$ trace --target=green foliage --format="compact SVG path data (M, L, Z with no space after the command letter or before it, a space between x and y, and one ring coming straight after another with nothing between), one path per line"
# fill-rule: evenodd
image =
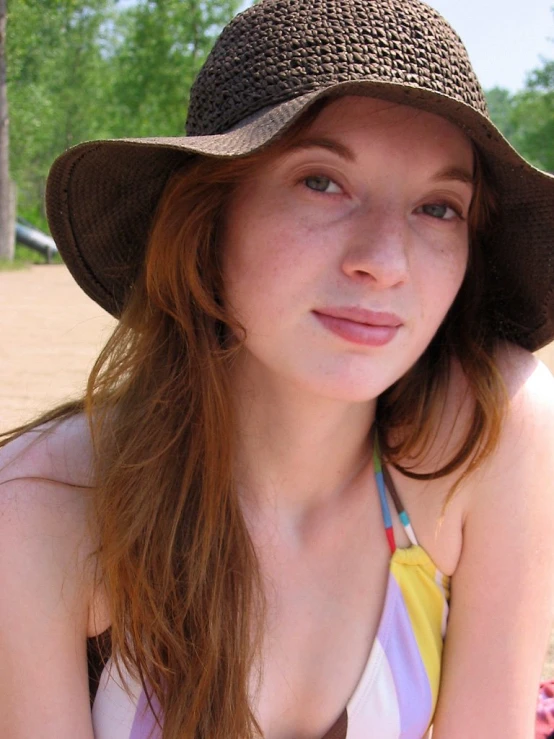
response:
M506 89L494 88L486 93L492 119L504 135L521 154L534 165L546 171L554 172L554 62L544 62L543 67L533 72L529 77L525 87L522 91L512 95Z
M40 225L44 225L42 206L46 174L53 159L67 147L84 139L101 136L107 129L104 113L107 90L103 82L109 64L102 50L102 37L113 3L109 0L10 0L7 40L8 66L8 94L10 110L10 147L12 176L18 187L18 211Z
M85 140L110 137L182 134L186 115L186 101L193 79L221 28L238 10L241 0L137 0L120 4L115 0L9 0L7 39L8 53L8 94L10 109L10 142L11 175L18 187L18 212L41 228L47 228L43 206L46 176L53 159L68 147Z
M554 173L554 60L543 60L542 66L529 74L524 89L513 95L508 91L498 87L486 92L492 119L505 136L522 155L536 166L544 170Z
M39 253L20 244L16 244L14 259L10 261L4 259L0 259L0 271L7 271L21 269L33 264L45 264L46 262L45 258ZM56 264L63 264L62 260L60 256L56 254L52 259L51 263Z
M143 0L120 15L116 31L119 42L111 60L114 80L110 117L113 136L183 135L186 116L186 103L192 83L222 26L232 18L239 6L238 0L218 0L214 3L203 0Z
M486 92L487 100L491 117L495 124L502 132L507 139L511 141L516 129L512 121L513 98L509 91L500 87L496 87Z
M541 69L536 70L529 76L525 90L515 96L512 120L516 130L513 138L515 146L525 152L526 157L539 167L554 173L554 61L546 61Z

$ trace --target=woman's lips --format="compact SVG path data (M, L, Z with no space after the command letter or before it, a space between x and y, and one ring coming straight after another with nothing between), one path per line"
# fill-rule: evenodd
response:
M383 346L389 343L396 335L402 325L402 320L394 314L382 312L376 312L358 308L326 308L313 311L317 319L331 332L352 343L368 346Z

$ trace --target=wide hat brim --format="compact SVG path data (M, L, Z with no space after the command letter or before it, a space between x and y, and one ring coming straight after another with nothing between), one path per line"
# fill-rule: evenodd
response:
M47 182L46 205L50 228L61 255L76 281L87 294L113 316L120 316L143 261L148 236L160 197L171 174L185 165L192 154L223 158L244 156L265 147L285 132L311 104L323 97L350 95L366 95L414 107L446 118L463 130L475 143L487 165L499 196L500 214L483 247L490 294L491 320L499 336L533 351L554 339L554 177L535 168L522 158L488 119L472 107L450 97L415 86L369 81L329 85L258 112L221 135L109 140L84 143L65 152L54 163Z

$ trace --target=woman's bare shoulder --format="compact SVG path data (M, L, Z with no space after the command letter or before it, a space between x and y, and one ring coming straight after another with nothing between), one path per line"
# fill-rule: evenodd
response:
M75 736L92 737L88 691L86 644L95 611L95 590L94 541L90 531L90 512L92 472L90 444L84 419L75 418L52 426L27 433L0 449L0 624L0 662L10 665L10 676L0 673L0 686L3 720L8 735ZM34 707L29 711L21 709L25 706Z
M529 450L529 444L539 431L550 435L554 429L554 378L550 371L538 357L525 349L505 341L497 346L494 359L505 390L506 400L497 447L491 457L491 463L496 456L512 448L512 444L520 444ZM458 422L465 420L473 410L471 395L467 392L468 382L457 364L452 373L456 379L453 385L451 402L458 415ZM524 430L532 431L532 435L523 440L521 436Z
M494 359L506 396L506 401L499 442L509 433L512 427L517 427L521 419L521 414L535 412L546 412L554 409L554 379L548 369L535 355L520 347L504 341L496 347ZM469 381L458 360L453 359L451 363L449 381L440 415L437 416L437 426L426 459L426 465L435 468L451 458L463 441L470 427L474 410L474 398Z
M507 401L497 445L491 454L472 475L461 476L468 463L445 476L429 480L412 480L396 473L396 482L407 506L420 539L443 571L450 574L456 570L462 551L464 523L479 498L492 498L501 478L506 484L506 471L511 470L512 480L519 479L522 469L535 463L538 468L533 475L543 477L545 466L537 462L549 440L554 444L554 404L554 379L547 368L531 353L514 345L505 343L497 347L495 362L506 391ZM462 445L470 429L474 408L474 402L470 384L458 361L452 360L447 389L437 422L422 456L416 459L401 460L401 464L420 474L432 473L452 460ZM497 496L503 497L503 505L508 505L509 494L517 497L518 491L505 487ZM449 494L454 489L455 493L445 512L444 505Z
M504 343L499 349L496 361L507 391L507 404L497 445L491 457L484 465L483 479L492 480L505 476L508 484L510 476L519 480L524 469L529 478L529 485L544 485L545 490L550 488L553 470L551 462L554 439L554 378L548 368L534 355L518 347ZM508 496L511 485L507 484L503 491L504 496Z
M43 581L60 580L66 593L71 592L74 599L71 608L79 610L85 635L91 636L107 627L106 618L100 605L102 591L97 585L96 561L93 554L96 546L92 523L92 503L94 491L94 479L92 446L88 425L84 417L77 416L29 431L0 449L0 539L9 543L9 552L5 552L4 567L0 566L0 578L9 576L7 561L21 567L31 566L37 571L42 570ZM19 565L15 560L21 558Z
M472 473L465 478L458 490L463 522L467 521L474 511L481 510L488 503L493 510L515 509L524 503L529 507L544 508L545 516L549 516L551 479L554 475L552 449L554 445L554 378L549 370L535 355L513 344L503 343L496 348L495 363L505 389L505 405L496 442L491 452ZM459 443L463 433L467 434L474 407L469 385L459 365L454 365L445 416L443 434ZM497 520L497 527L501 525L501 515ZM532 488L534 495L527 497Z
M55 481L68 485L84 488L93 486L93 466L92 445L89 427L84 415L77 415L56 423L49 423L26 432L0 449L0 484L12 479L21 478L34 478Z
M526 397L531 402L536 392L546 393L545 400L554 399L554 379L550 371L542 361L534 354L520 347L510 343L505 342L498 345L495 355L496 363L506 387L510 403Z
M452 579L452 598L436 727L440 736L458 735L453 715L463 715L470 735L472 726L492 725L490 704L499 693L518 720L527 715L530 727L537 684L551 627L554 592L552 573L554 569L554 498L552 492L554 473L554 380L546 367L534 356L517 347L502 345L497 352L496 361L507 391L508 400L497 443L493 451L468 478L460 495L465 505L463 521L463 541L459 561ZM513 674L520 676L514 685ZM493 693L486 686L495 686Z

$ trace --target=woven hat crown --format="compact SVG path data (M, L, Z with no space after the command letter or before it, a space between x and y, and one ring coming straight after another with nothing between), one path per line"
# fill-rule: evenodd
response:
M453 98L488 116L484 95L471 67L466 49L457 34L435 10L417 0L263 0L235 18L223 31L191 89L187 127L187 135L196 136L222 133L261 109L337 83L361 81L373 81L421 88Z

